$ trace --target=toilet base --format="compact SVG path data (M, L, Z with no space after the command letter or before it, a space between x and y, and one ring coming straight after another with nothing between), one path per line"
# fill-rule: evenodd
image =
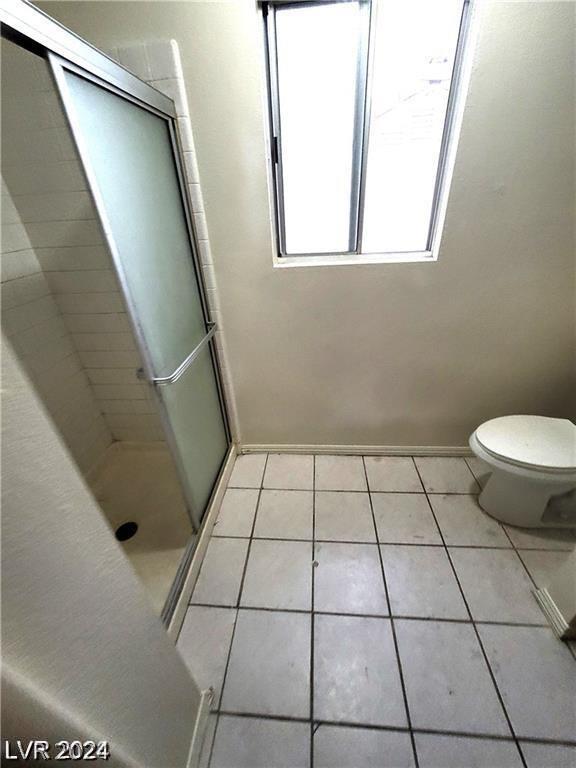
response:
M479 504L487 513L504 523L521 527L529 527L576 528L576 486L573 481L561 482L551 482L546 479L532 479L501 470L492 466L492 471L479 497Z

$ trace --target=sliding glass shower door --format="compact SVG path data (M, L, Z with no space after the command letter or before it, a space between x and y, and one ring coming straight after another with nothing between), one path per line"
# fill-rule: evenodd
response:
M229 445L224 409L216 373L213 345L214 326L209 321L198 268L194 258L189 219L182 192L182 180L171 117L55 56L50 56L51 65L117 270L145 363L141 376L153 385L160 401L165 428L179 467L194 526L198 528Z

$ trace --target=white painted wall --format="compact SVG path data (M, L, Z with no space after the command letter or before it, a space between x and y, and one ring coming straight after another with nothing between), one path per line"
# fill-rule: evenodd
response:
M502 414L523 412L575 417L574 234L574 2L482 2L478 42L438 263L273 269L269 215L262 92L261 30L255 2L81 2L45 2L42 7L88 40L104 47L154 38L175 38L180 46L239 417L241 442L283 444L462 445L479 421Z
M106 739L110 742L111 760L105 765L147 768L185 768L200 701L199 690L150 605L145 592L47 416L8 343L2 339L2 672L3 676L2 739L10 739Z

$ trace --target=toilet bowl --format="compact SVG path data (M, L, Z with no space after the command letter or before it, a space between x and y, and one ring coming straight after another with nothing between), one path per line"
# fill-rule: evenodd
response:
M489 465L491 472L479 497L480 506L488 513L502 522L523 527L576 527L576 426L569 420L537 416L513 415L493 419L482 424L470 437L469 444L475 455Z

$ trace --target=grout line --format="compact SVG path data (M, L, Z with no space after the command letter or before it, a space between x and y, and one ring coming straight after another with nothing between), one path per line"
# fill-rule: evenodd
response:
M316 523L315 518L315 507L316 493L314 492L312 496L312 552L311 575L311 606L310 629L310 708L309 712L310 716L310 768L314 768L314 665L315 622L315 602L314 598L315 592L315 579L316 561L315 556L316 552L315 545L315 527ZM316 479L316 458L313 454L313 470L312 481L313 491L315 491Z
M467 611L471 619L473 630L475 634L485 662L487 669L492 680L493 685L511 734L514 740L524 768L527 768L526 762L520 747L519 741L514 730L510 717L506 708L493 671L474 619L467 599L461 584L449 550L444 539L443 533L438 523L433 507L427 494L426 496L429 507L440 531L440 534L445 547L445 550ZM422 483L422 479L417 464L413 459L416 470Z
M324 725L382 732L392 732L422 734L495 741L499 742L514 743L515 739L510 735L504 735L480 732L475 732L414 727L411 729L407 727L369 724L343 720L329 720L321 719L313 722L315 732L319 726ZM219 710L218 715L226 717L233 717L271 721L278 721L294 723L309 724L309 719L295 716L236 711L232 710ZM576 745L576 741L544 739L536 737L521 736L519 741L552 746L565 746L572 747Z
M210 750L206 764L206 768L210 768L212 760L218 729L220 722L220 715L218 711L214 711L213 713L216 717L216 723L212 737L212 742L210 746Z
M530 628L550 628L547 623L513 622L490 620L476 620L414 615L392 613L388 614L344 612L340 611L310 610L287 608L274 608L266 606L243 605L239 606L227 604L203 603L191 603L188 607L200 607L229 610L283 613L302 615L317 615L350 618L392 619L406 621L464 624L475 624L483 626L519 627Z
M416 749L416 745L414 735L412 728L412 723L403 671L399 650L397 635L393 616L390 615L390 623L391 631L395 652L406 715L414 759L415 768L419 768L419 757ZM378 552L384 589L389 613L391 614L391 604L385 571L381 547L379 545ZM373 506L371 494L368 493L370 507L375 534L378 539L378 531ZM367 488L369 488L365 459L362 455L362 464Z
M366 541L367 540L337 539L318 538L314 540L318 543L333 543L371 545L381 545L405 547L432 547L441 548L445 545L441 543L419 542L412 542L392 540ZM529 548L517 547L512 544L501 546L495 546L471 544L463 544L451 543L446 545L453 549L463 549L486 550L508 551L514 549L519 552L570 552L574 550L541 547L539 548ZM268 536L254 535L255 540L283 541L292 542L310 542L313 538L301 538L281 536ZM250 539L250 536L244 536L214 533L211 538L226 538L244 540Z
M218 699L219 703L217 711L220 712L220 704L223 698L226 680L228 672L233 644L235 636L239 612L239 605L241 598L245 575L247 568L250 552L251 539L250 539L247 550L242 577L235 608L236 612L227 655L226 662ZM252 524L252 534L254 529L260 501L262 484L261 485L256 506L254 517ZM218 719L210 757L211 761L219 723ZM267 454L264 466L264 470L262 474L261 483L263 483L264 476L268 459Z

